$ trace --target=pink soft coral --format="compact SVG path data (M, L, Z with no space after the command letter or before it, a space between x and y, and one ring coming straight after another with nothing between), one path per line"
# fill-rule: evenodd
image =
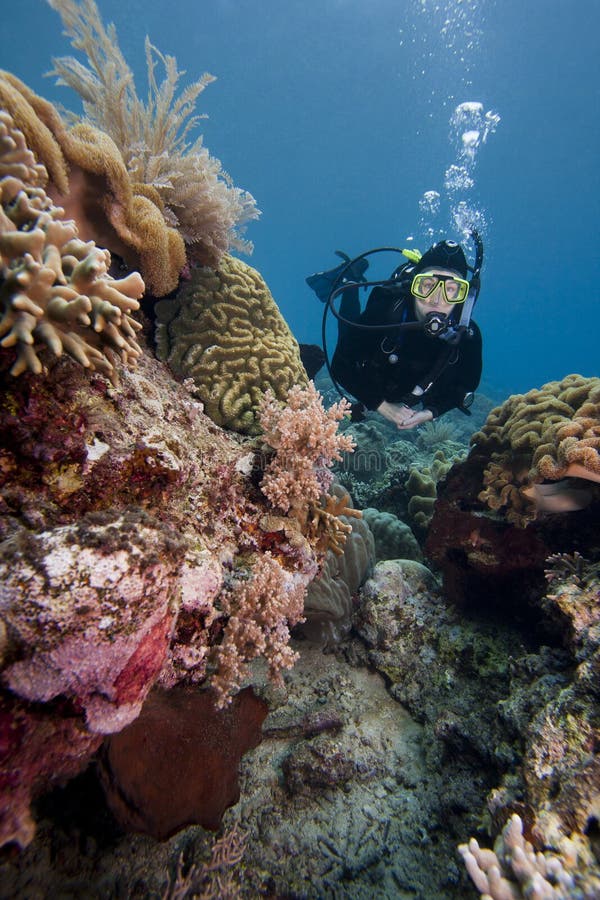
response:
M227 618L222 641L213 651L213 661L217 670L211 685L216 690L219 707L228 704L247 673L248 662L260 656L269 662L269 677L278 684L281 680L281 670L294 666L297 655L288 645L291 627L301 621L306 590L306 580L294 573L286 570L267 553L257 558L250 577L237 580L222 593L220 600L223 616Z
M338 432L338 423L349 410L349 403L343 399L326 410L321 396L311 381L307 387L293 386L288 395L286 406L282 407L270 391L265 394L259 409L259 422L264 431L263 440L277 452L266 467L261 485L262 492L272 504L283 512L291 514L302 522L306 521L311 505L315 505L328 490L334 478L329 469L333 462L341 460L343 451L352 452L355 446L352 438Z

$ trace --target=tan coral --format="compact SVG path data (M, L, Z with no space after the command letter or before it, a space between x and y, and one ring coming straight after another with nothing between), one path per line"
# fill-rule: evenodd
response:
M57 356L65 352L86 368L99 371L114 380L117 375L111 353L117 353L125 364L134 364L141 352L136 340L136 332L142 327L129 314L139 308L138 300L144 293L144 283L139 273L134 272L118 281L108 275L110 253L79 239L75 222L63 219L64 211L54 206L39 183L45 183L45 176L26 144L24 136L7 113L0 111L0 194L2 205L0 224L0 253L2 266L0 289L0 345L5 348L16 348L18 354L10 372L15 376L29 370L39 375L43 367L37 351L45 345ZM12 175L19 165L27 182Z
M293 384L307 384L307 377L300 359L298 346L261 275L253 268L226 254L217 272L206 268L194 271L190 282L184 286L175 300L161 301L156 304L157 324L157 354L162 360L167 361L176 374L192 378L207 413L217 424L247 434L258 434L257 412L260 401L269 388L280 401L284 399Z
M571 374L560 381L550 382L523 395L514 395L491 412L482 430L473 436L472 441L479 449L491 455L484 473L485 488L479 497L493 509L504 510L509 521L524 525L536 516L535 499L537 495L531 487L546 481L558 481L570 476L600 483L600 379Z
M166 223L160 205L156 204L157 193L144 186L133 185L118 147L108 135L84 122L67 129L53 105L37 95L11 73L0 71L0 103L13 117L18 127L25 133L28 145L48 170L51 181L48 190L54 201L64 209L67 216L75 219L82 239L97 241L124 258L129 265L141 269L148 291L155 296L163 296L175 289L186 260L185 244L179 232Z
M325 496L325 506L312 505L308 523L308 533L314 537L319 537L320 542L325 549L330 550L338 556L343 554L347 538L352 531L352 525L343 519L355 518L362 519L362 511L350 507L351 499L348 493L344 492L342 496L335 497L330 494Z
M22 82L9 72L0 70L0 107L11 115L16 127L23 133L27 145L35 155L38 161L46 167L48 176L61 193L68 193L68 166L53 130L58 126L62 127L58 114L52 105L36 95Z

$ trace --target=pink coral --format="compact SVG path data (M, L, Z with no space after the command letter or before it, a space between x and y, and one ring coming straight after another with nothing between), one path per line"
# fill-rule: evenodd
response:
M267 500L258 496L248 465L255 458L243 444L212 424L183 386L175 383L165 367L145 353L134 370L122 369L119 390L65 358L50 360L44 379L27 372L18 380L9 375L10 353L1 351L0 374L5 400L0 413L0 696L0 845L14 840L24 847L34 835L30 801L83 769L107 733L113 734L134 719L153 685L168 689L177 685L203 682L209 674L219 679L224 693L235 690L249 662L264 653L274 678L294 659L288 647L289 629L302 614L303 591L318 567L313 544L299 533L297 522L272 516Z
M298 655L288 647L291 627L301 621L306 590L306 578L285 570L267 552L256 560L251 576L245 580L239 579L221 595L222 617L227 617L222 642L214 648L213 659L218 670L211 684L217 692L220 707L230 702L232 692L239 687L247 672L247 663L260 656L269 662L269 676L276 682L280 682L282 669L292 667Z
M331 486L333 476L329 469L333 462L341 460L343 451L350 452L355 448L352 438L338 432L338 423L349 410L349 403L344 399L325 410L321 396L311 381L307 387L293 386L289 392L286 406L280 406L270 391L263 398L259 413L264 441L277 452L267 466L261 484L262 491L271 503L285 513L290 513L302 522L306 521L311 504L316 504Z
M0 560L0 614L8 629L18 658L3 671L4 681L17 696L30 701L46 702L60 695L83 707L90 732L107 733L120 730L139 714L143 701L163 665L168 651L179 588L180 550L167 531L149 518L115 516L96 523L84 523L22 538L19 566L15 568L13 555Z

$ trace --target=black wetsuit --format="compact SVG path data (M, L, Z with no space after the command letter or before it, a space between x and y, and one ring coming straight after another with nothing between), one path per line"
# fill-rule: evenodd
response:
M339 323L339 337L331 368L334 379L369 409L374 410L384 401L415 406L419 401L409 396L416 384L425 387L440 357L448 352L448 343L438 337L430 337L422 330L394 329L393 323L416 321L412 296L399 292L397 286L373 288L365 310L361 314L357 287L343 291L340 312L342 316L360 324L390 324L390 330L368 330ZM466 394L475 390L480 382L482 366L482 339L478 326L471 320L469 334L465 334L453 351L448 365L422 398L423 408L431 410L435 418L456 407L461 407Z

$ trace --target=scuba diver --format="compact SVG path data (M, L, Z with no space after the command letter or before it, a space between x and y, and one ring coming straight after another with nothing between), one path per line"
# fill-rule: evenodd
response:
M468 409L480 380L482 368L482 340L479 328L470 316L479 291L483 249L479 235L472 231L476 254L474 266L470 268L461 245L445 239L433 245L422 256L418 251L393 248L377 248L351 260L339 251L345 262L332 270L309 276L306 281L326 305L323 318L323 343L327 367L337 389L345 396L340 385L360 402L352 404L352 419L359 422L368 410L375 410L402 430L412 429L455 408L470 414ZM383 250L401 252L409 261L398 267L387 280L368 282L365 277L369 255ZM326 317L330 310L338 321L338 340L332 362L328 359L325 336ZM361 311L359 292L360 286L371 289L365 310ZM341 295L339 312L335 307L335 299Z

